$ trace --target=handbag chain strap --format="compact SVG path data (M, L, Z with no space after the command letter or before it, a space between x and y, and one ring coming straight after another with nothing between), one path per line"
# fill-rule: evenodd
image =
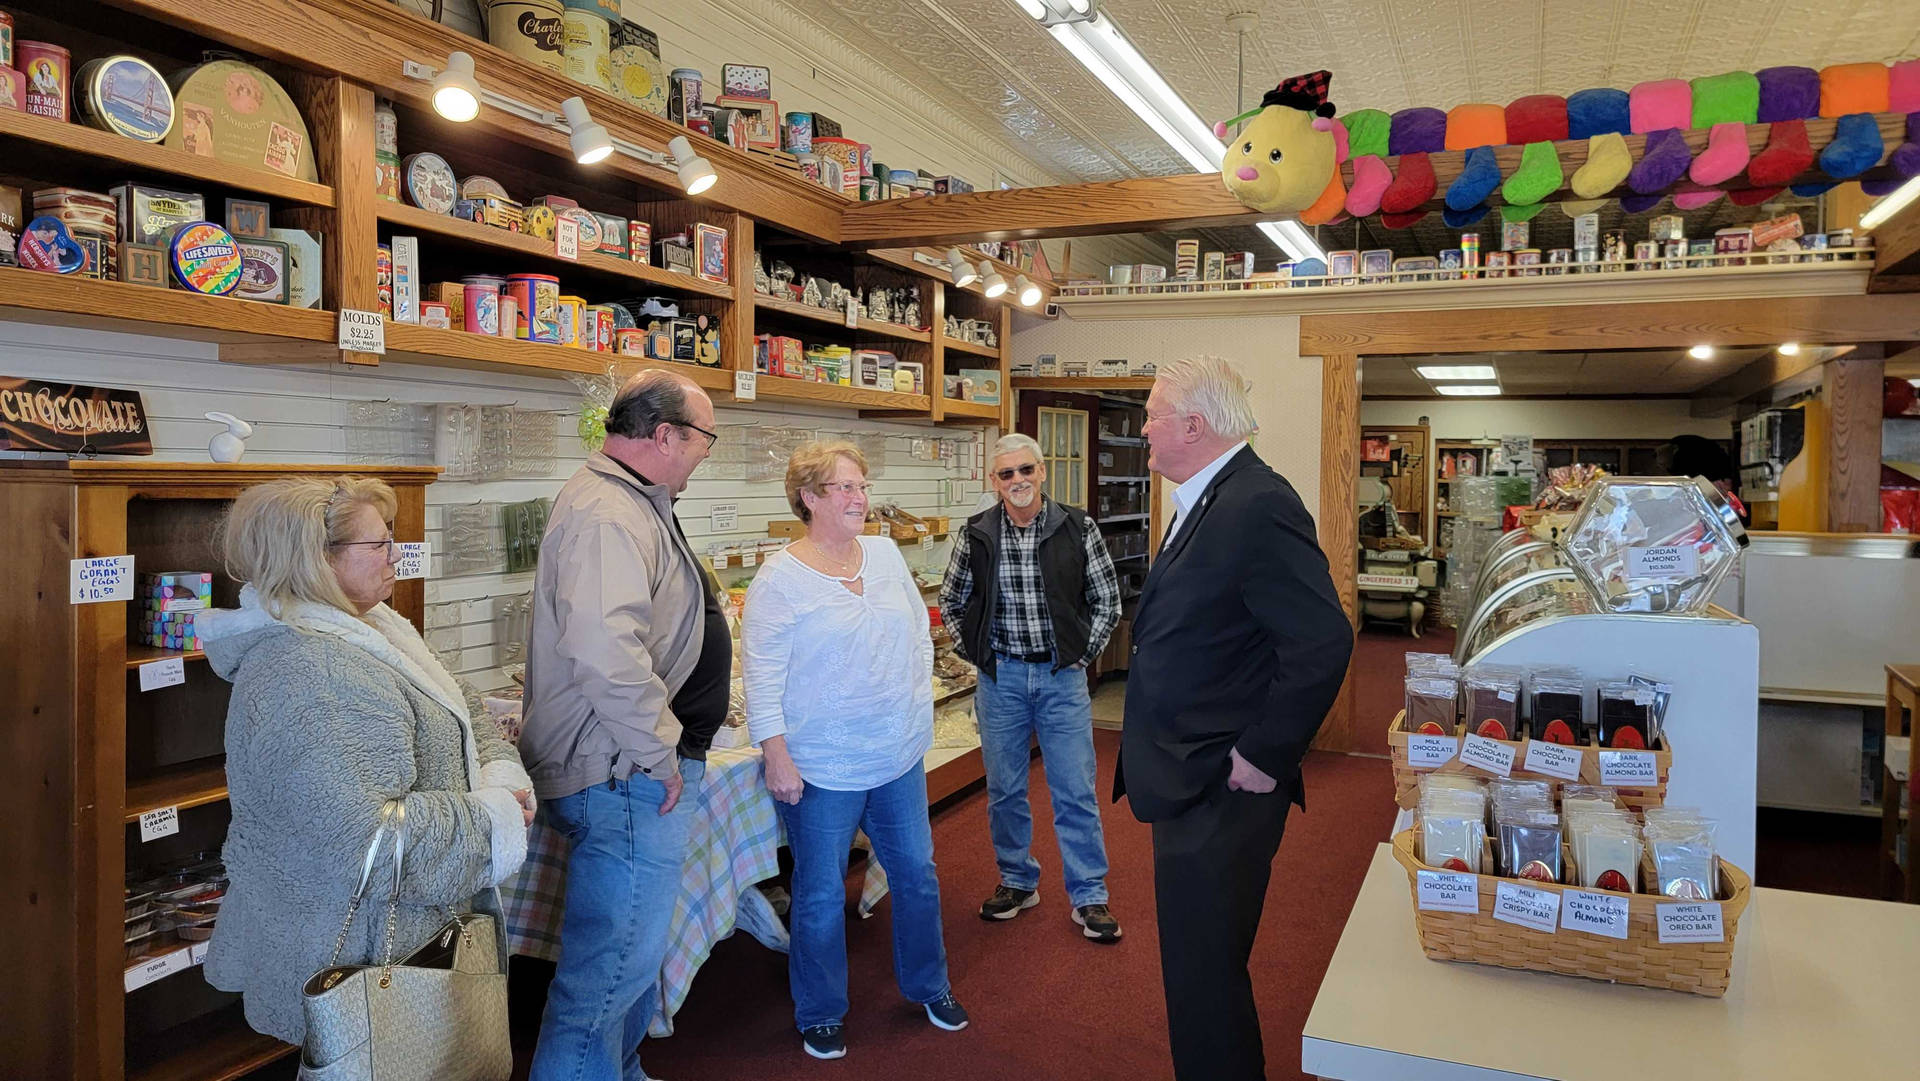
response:
M382 844L390 830L394 838L394 871L393 888L389 901L381 962L382 974L379 986L385 988L391 986L392 952L397 924L397 909L401 884L405 842L405 810L403 801L392 800L383 805L375 832L364 857L362 872L329 962L329 968L337 965L353 921L366 894Z

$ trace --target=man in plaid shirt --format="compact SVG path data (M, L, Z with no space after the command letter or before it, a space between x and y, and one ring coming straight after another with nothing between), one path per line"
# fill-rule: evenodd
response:
M1118 578L1096 524L1082 510L1053 502L1041 494L1046 475L1038 444L1027 435L1009 434L995 444L991 480L1001 502L973 516L958 533L939 599L943 617L960 653L980 669L975 701L989 796L990 829L1001 881L979 912L984 920L1008 920L1038 903L1039 864L1031 854L1032 821L1028 793L1030 741L1037 736L1042 754L1073 919L1088 940L1117 943L1122 930L1110 911L1105 879L1108 867L1095 785L1095 758L1086 666L1101 652L1120 615Z

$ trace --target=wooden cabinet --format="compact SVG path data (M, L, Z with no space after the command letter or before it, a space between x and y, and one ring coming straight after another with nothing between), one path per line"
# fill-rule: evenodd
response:
M197 653L177 654L128 644L137 602L69 603L70 560L132 554L136 571L213 570L216 606L233 606L240 585L224 576L216 535L230 501L247 486L278 477L354 474L385 479L400 496L394 536L407 542L425 539L425 488L438 469L76 461L0 465L0 542L19 575L5 594L0 649L9 659L8 718L0 748L0 789L12 794L14 818L0 835L0 853L10 884L0 895L0 920L8 929L0 1002L7 1076L23 1078L226 1078L292 1051L244 1027L235 997L212 990L192 966L128 993L123 894L129 871L220 848L227 821L223 742L227 687ZM177 656L183 659L186 683L142 693L139 666ZM141 813L175 807L180 832L143 845L139 825ZM423 615L424 581L399 581L391 604L418 625Z

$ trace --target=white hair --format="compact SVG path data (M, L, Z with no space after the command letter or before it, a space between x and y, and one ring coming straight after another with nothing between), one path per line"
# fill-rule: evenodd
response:
M1178 359L1159 368L1156 377L1165 384L1175 406L1180 412L1200 415L1216 435L1236 441L1250 438L1259 428L1249 398L1250 384L1225 358L1201 355Z
M1001 456L1023 452L1031 453L1036 463L1044 461L1040 446L1031 436L1019 433L1009 433L999 438L993 446L993 458L997 459Z

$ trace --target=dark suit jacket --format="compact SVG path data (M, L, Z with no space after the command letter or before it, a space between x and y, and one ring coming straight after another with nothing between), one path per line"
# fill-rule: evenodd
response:
M1279 782L1278 795L1304 806L1299 764L1343 683L1353 647L1353 629L1337 597L1311 518L1291 486L1246 447L1225 464L1152 566L1134 619L1121 754L1113 796L1128 795L1136 818L1149 822L1173 819L1227 781L1231 748Z

